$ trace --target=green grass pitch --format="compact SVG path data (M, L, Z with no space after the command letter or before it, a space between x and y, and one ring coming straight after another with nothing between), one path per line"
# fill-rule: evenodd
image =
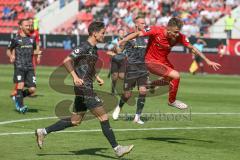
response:
M178 99L183 101L189 105L191 109L182 112L167 105L167 94L156 96L147 97L144 113L153 113L154 118L149 118L149 114L145 114L144 117L148 121L143 125L134 124L128 117L118 121L114 121L110 118L112 128L116 131L115 134L119 143L125 145L134 143L135 147L132 152L121 159L128 160L235 160L240 160L240 86L240 76L208 75L199 75L193 76L183 72L178 95ZM12 80L13 67L10 65L0 65L0 154L0 160L106 160L117 159L107 141L101 132L98 120L94 119L84 121L80 126L73 128L66 129L65 132L49 134L45 140L44 149L39 150L35 141L34 131L36 128L45 127L57 121L57 118L48 118L55 116L55 108L56 104L63 100L71 100L74 96L59 93L50 88L49 83L49 77L54 69L53 67L37 67L37 98L26 98L25 102L29 107L31 111L24 115L17 113L14 109L14 105L9 95L13 85ZM104 87L97 87L100 91L110 92L110 81L107 77L107 71L102 71L100 74L105 81ZM126 105L122 113L134 114L136 106L131 105ZM111 95L104 100L107 105L115 105L116 101L118 97L112 100ZM71 84L71 79L68 77L65 82ZM107 107L114 108L114 106L108 106ZM42 117L43 119L35 120Z

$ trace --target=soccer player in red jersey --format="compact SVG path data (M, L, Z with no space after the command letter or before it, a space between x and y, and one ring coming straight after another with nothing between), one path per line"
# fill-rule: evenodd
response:
M219 69L221 65L210 60L206 57L192 45L189 42L186 36L180 33L183 24L181 20L177 18L171 18L168 23L167 27L156 26L152 26L147 28L143 31L136 32L129 35L119 42L119 45L126 43L126 42L139 36L149 36L148 44L145 56L145 62L148 69L151 73L159 76L164 77L164 81L169 81L169 100L168 105L181 109L186 109L188 106L184 103L176 99L176 97L180 80L180 76L179 72L174 69L174 67L168 59L168 55L171 51L172 47L179 43L183 45L189 49L191 53L198 55L211 67L215 70Z
M39 29L34 29L34 24L33 20L34 22L33 18L28 18L29 22L29 24L30 36L34 38L37 46L36 47L36 53L33 54L36 56L33 56L33 62L35 71L36 73L36 64L39 64L41 60L42 52L40 50L40 36L38 30Z

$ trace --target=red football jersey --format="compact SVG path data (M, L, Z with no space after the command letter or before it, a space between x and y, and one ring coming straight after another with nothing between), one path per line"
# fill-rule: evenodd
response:
M168 55L171 51L171 48L177 44L179 43L184 45L185 46L191 45L190 44L186 36L180 33L179 34L178 38L174 41L171 41L171 39L167 37L167 30L165 27L157 26L152 26L148 28L147 28L143 31L142 31L144 36L149 36L149 38L148 45L146 50L145 59L150 60L157 60L162 62L166 61Z
M34 31L30 32L30 36L34 38L37 45L38 44L39 46L40 40L40 36L38 30L32 30Z

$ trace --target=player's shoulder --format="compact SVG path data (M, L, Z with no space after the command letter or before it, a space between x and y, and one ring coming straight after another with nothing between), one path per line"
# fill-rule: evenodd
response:
M180 39L183 39L187 41L188 43L189 41L189 40L187 36L180 32L179 31L179 35Z
M152 25L151 28L163 30L167 27L165 27L161 25Z
M79 54L86 53L91 46L90 45L88 42L81 42L79 46L76 47L71 51L75 54Z
M85 51L84 47L78 46L79 47L75 47L72 51L72 53L76 54L80 54L85 52Z
M20 35L18 34L17 34L13 36L12 40L16 40L16 41L20 39L22 39Z
M20 44L24 41L22 41L22 37L19 35L17 34L12 37L10 42L13 43Z
M166 27L161 26L154 25L146 27L145 27L144 31L147 32L157 33L161 33L164 32L165 28Z

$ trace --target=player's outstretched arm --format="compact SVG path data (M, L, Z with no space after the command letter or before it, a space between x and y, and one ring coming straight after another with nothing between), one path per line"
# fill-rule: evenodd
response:
M188 47L191 52L192 53L198 55L211 67L216 71L217 70L221 67L221 65L208 59L208 58L195 47L191 45L188 46Z
M73 61L70 57L66 57L63 62L65 67L71 75L73 79L74 84L77 86L81 86L83 84L83 80L79 78L75 71L74 72Z
M134 32L130 34L118 42L119 47L120 46L125 45L128 41L140 36L142 36L142 31L136 31L138 32Z
M107 51L106 54L112 56L116 55L117 54L112 51Z

